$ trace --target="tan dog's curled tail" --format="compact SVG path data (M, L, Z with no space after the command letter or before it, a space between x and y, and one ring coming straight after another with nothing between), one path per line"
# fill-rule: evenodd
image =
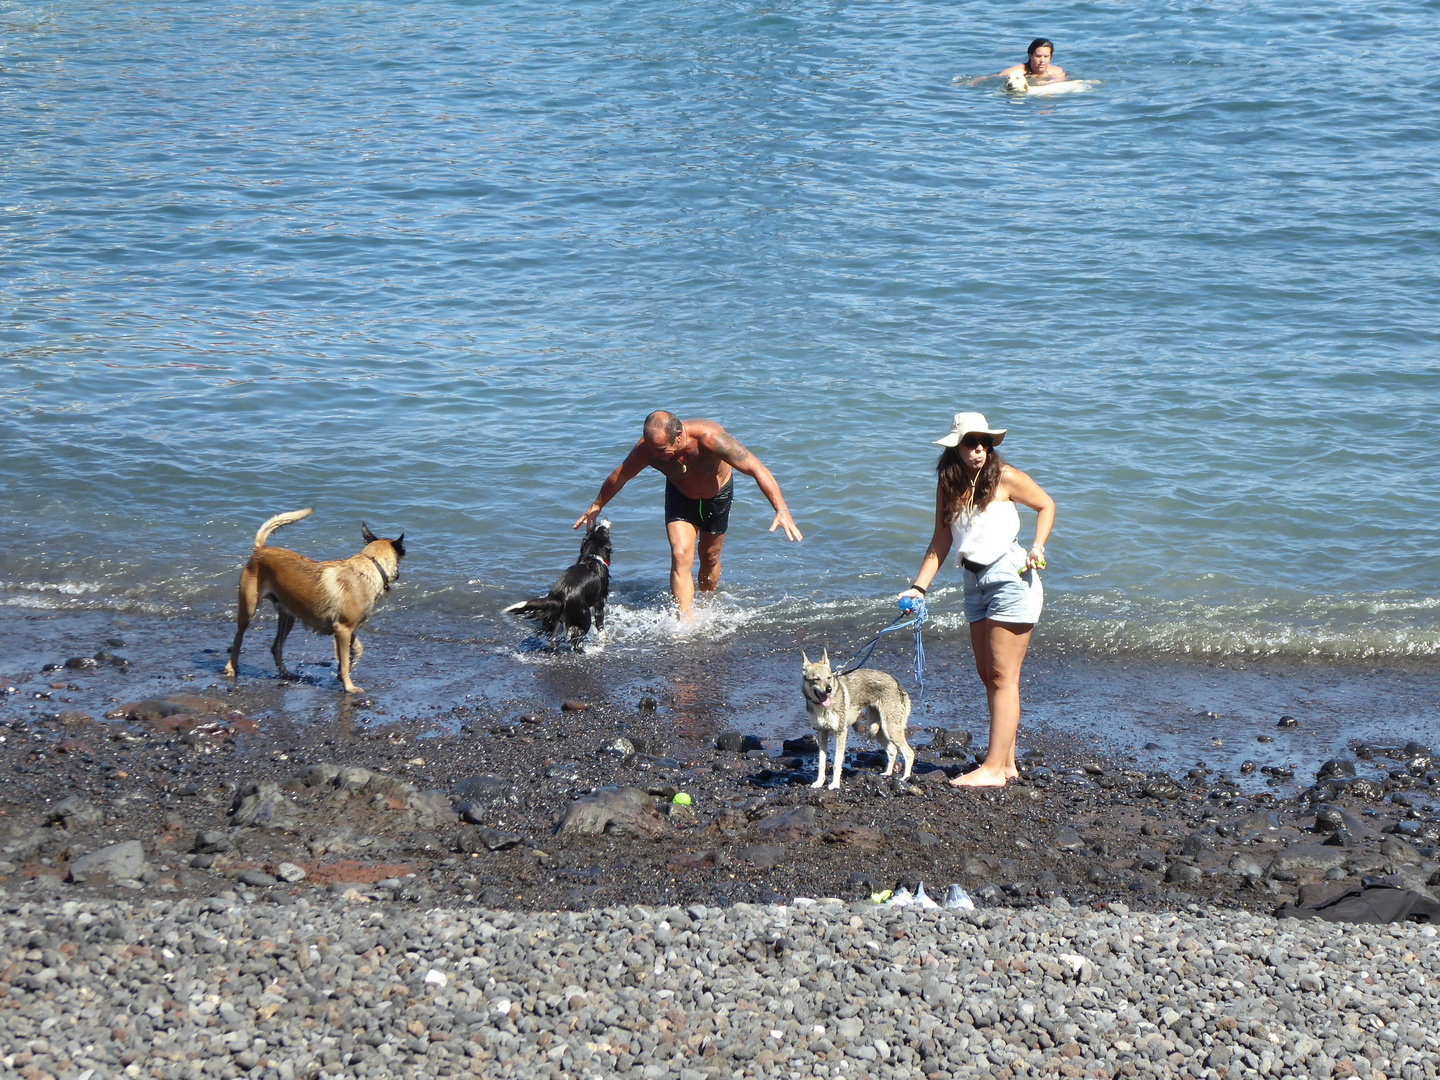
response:
M309 516L314 512L312 507L296 511L280 514L270 518L262 524L255 537L254 548L258 550L266 546L267 540L273 532L282 527Z

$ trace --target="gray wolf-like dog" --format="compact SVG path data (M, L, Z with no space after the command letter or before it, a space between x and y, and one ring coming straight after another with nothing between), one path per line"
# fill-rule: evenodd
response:
M364 650L356 633L369 618L377 599L389 590L398 577L400 560L405 556L404 534L395 540L377 538L362 521L363 550L347 559L318 562L295 552L265 546L274 530L309 516L313 510L308 509L277 515L263 523L256 535L252 552L240 575L236 632L223 675L236 678L242 640L259 604L268 597L277 609L278 625L271 651L282 679L289 677L283 661L283 645L297 618L313 632L333 636L338 677L348 693L362 692L350 675Z
M833 776L829 790L839 790L848 733L852 726L857 733L879 739L886 751L887 763L882 775L890 776L894 769L897 753L906 759L902 780L910 778L915 755L906 738L906 727L911 709L910 697L892 676L880 671L865 668L842 674L832 672L827 649L818 662L811 662L802 651L802 689L807 711L819 744L818 773L812 788L822 787L825 780L827 744L833 759Z

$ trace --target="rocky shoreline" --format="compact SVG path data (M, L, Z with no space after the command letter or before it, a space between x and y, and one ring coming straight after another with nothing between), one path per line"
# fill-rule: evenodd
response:
M983 906L1123 902L1139 909L1181 909L1198 902L1269 912L1310 885L1383 877L1426 894L1438 880L1440 770L1424 746L1365 749L1319 765L1315 784L1244 793L1236 781L1195 766L1181 776L1142 772L1044 731L1026 738L1022 779L999 792L959 792L944 784L980 753L967 732L934 727L913 734L920 753L909 783L878 776L884 757L871 748L852 751L841 791L810 788L816 763L810 737L774 745L740 732L714 733L675 724L661 700L521 702L505 709L456 703L443 731L432 720L371 724L350 710L325 723L257 712L253 688L164 686L156 697L125 701L112 696L117 684L84 675L127 662L104 650L9 681L0 748L0 883L20 896L60 892L203 897L225 891L286 901L327 891L377 902L476 902L492 908L555 910L626 904L786 903L796 897L858 899L899 886L962 884Z
M136 682L113 647L8 679L0 689L0 910L0 1064L22 1077L264 1077L435 1075L671 1078L1069 1076L1290 1074L1431 1077L1440 1063L1433 1026L1440 966L1434 927L1337 925L1274 919L1276 905L1379 876L1429 896L1437 879L1437 770L1425 746L1365 747L1317 766L1313 785L1273 774L1259 791L1197 765L1178 775L1142 771L1050 732L1027 732L1022 779L999 792L955 792L944 783L981 753L964 731L935 727L913 733L919 756L909 783L880 777L877 750L853 751L840 792L813 789L814 747L678 722L667 699L456 702L443 717L374 724L365 702L346 699L326 718L297 718L273 707L273 680L195 688L187 676L151 676L152 696L124 696ZM958 882L980 905L973 911L882 906L871 895L924 882L936 897Z

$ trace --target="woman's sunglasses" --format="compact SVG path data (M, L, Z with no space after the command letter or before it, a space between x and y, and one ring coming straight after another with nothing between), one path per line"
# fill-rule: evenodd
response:
M959 443L964 448L972 450L983 445L987 450L992 448L992 443L990 439L974 435L968 435Z

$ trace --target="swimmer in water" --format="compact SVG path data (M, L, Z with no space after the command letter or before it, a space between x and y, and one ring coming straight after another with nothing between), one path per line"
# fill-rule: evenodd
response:
M1029 46L1027 53L1027 62L1022 65L1015 65L998 73L998 77L1004 78L1014 74L1024 74L1029 82L1035 83L1061 81L1066 78L1064 70L1051 64L1054 50L1053 42L1043 38L1036 38Z

